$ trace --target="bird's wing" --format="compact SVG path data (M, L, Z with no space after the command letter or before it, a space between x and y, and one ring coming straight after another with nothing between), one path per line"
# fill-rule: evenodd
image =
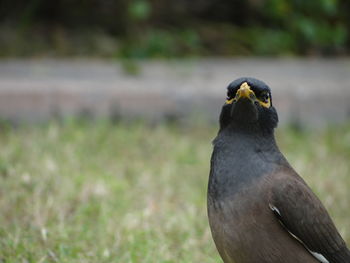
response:
M292 175L284 176L283 180L279 181L272 189L270 207L280 222L290 234L305 246L320 262L331 263L350 263L350 253L344 241L338 232L331 218L319 199L315 195L300 177L293 173Z

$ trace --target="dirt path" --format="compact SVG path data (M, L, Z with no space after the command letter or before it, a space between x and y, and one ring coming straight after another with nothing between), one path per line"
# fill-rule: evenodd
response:
M128 74L120 63L94 60L14 60L0 61L0 118L15 121L26 121L33 122L46 120L56 116L88 115L94 117L138 117L159 120L164 118L189 119L189 116L211 120L215 120L218 116L221 105L225 98L225 88L230 81L241 76L253 76L264 80L273 89L273 100L279 112L281 122L295 121L317 125L344 121L350 119L350 60L310 60L288 59L279 60L271 59L237 59L233 60L213 59L202 60L141 62L136 65L126 65L135 74Z

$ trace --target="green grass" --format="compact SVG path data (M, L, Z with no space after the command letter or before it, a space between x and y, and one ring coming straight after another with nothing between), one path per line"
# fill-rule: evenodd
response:
M48 125L13 128L3 128L0 133L0 262L118 262L122 263L133 262L221 262L212 241L206 215L206 189L212 140L216 132L216 126L200 125L186 128L170 125L152 126L138 123L114 125L106 122L84 123L74 121L63 124L52 123ZM350 242L349 214L350 186L349 160L350 156L350 125L313 132L299 133L289 129L279 129L278 136L280 147L294 167L306 180L326 205L345 239Z

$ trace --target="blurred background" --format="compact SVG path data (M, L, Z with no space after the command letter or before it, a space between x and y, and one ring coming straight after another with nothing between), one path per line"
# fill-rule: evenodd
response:
M344 55L349 51L350 45L348 30L350 26L349 10L350 4L345 0L311 0L307 2L296 0L248 0L221 1L213 0L175 1L165 0L114 0L100 1L96 0L78 1L59 0L55 3L39 0L26 1L16 0L2 0L0 13L1 29L1 42L0 51L2 56L24 56L28 57L39 56L96 56L126 58L155 58L183 57L200 55L211 56L282 55Z
M212 140L216 135L220 110L226 96L226 86L240 76L251 76L263 80L272 88L273 102L279 113L280 123L276 136L281 149L294 168L300 173L325 204L345 240L350 243L349 213L350 104L350 2L345 0L233 0L185 0L87 0L83 1L1 0L0 5L0 262L221 262L212 241L206 215L206 189Z

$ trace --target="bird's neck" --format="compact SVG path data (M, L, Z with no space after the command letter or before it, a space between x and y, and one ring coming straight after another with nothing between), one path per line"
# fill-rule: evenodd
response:
M264 133L250 132L245 132L234 130L223 129L219 133L213 143L214 147L211 162L211 171L209 181L209 197L216 199L221 199L234 194L254 180L270 173L277 167L287 163L285 159L279 150L276 144L273 132L268 134Z
M214 141L214 145L219 146L223 146L227 147L231 146L242 151L243 152L247 150L255 152L273 152L280 153L275 138L274 134L274 130L264 130L256 128L245 129L234 127L227 127L219 131L218 135Z

